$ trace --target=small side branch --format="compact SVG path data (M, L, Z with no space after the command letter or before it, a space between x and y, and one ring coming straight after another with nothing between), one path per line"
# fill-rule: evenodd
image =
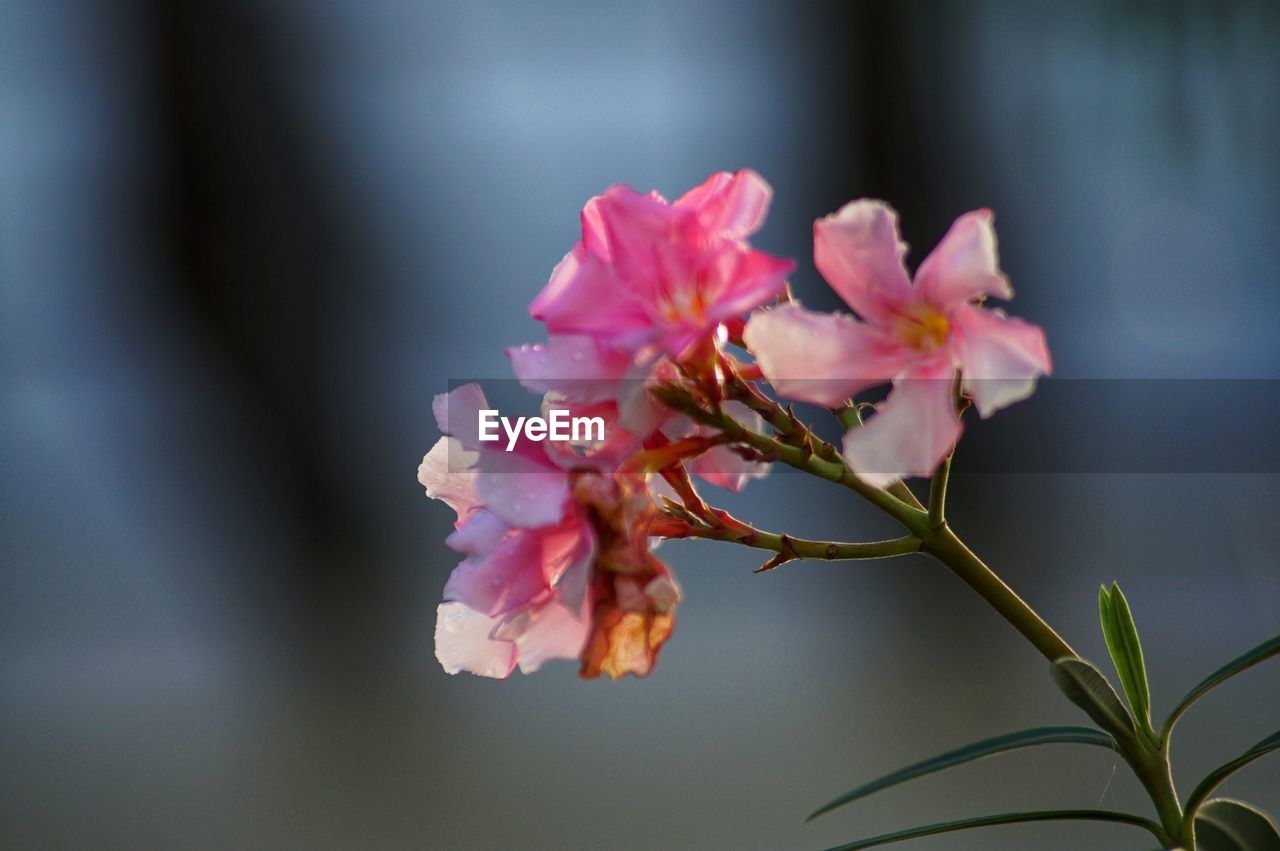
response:
M757 572L766 571L792 560L806 559L829 560L861 560L892 557L918 552L923 544L920 538L909 536L882 541L853 543L804 539L784 534L776 534L754 528L726 516L724 524L714 526L693 524L686 519L665 518L654 523L653 534L668 538L695 538L724 541L776 553Z

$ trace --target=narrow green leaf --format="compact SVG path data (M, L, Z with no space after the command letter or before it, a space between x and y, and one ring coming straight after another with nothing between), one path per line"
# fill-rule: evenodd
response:
M1226 779L1235 772L1261 757L1280 748L1280 730L1264 739L1236 758L1211 771L1193 791L1188 799L1186 810L1188 814L1195 815L1203 801Z
M1164 845L1166 837L1159 825L1138 816L1102 810L1052 810L1002 814L933 824L868 838L828 849L828 851L853 851L943 833L981 827L1020 823L1059 820L1092 820L1127 824L1140 827L1149 831Z
M983 740L942 754L906 767L860 786L844 794L811 813L806 822L850 802L901 783L971 761L1003 752L1042 744L1063 743L1092 744L1115 750L1115 743L1111 736L1090 727L1062 726L1029 729Z
M1134 715L1142 730L1155 740L1156 736L1150 721L1150 692L1140 640L1127 602L1117 583L1113 583L1109 592L1105 587L1100 590L1099 601L1103 632L1112 659Z
M1136 733L1133 718L1103 674L1089 662L1075 657L1064 657L1053 662L1051 666L1051 675L1058 686L1070 700L1082 709L1103 729L1118 737L1133 737Z
M1188 693L1170 715L1164 726L1164 737L1166 738L1181 715L1197 700L1209 691L1233 676L1280 653L1280 634L1253 648L1215 671Z
M1265 813L1246 803L1224 798L1208 801L1195 817L1196 844L1199 851L1280 851L1280 833L1275 824Z

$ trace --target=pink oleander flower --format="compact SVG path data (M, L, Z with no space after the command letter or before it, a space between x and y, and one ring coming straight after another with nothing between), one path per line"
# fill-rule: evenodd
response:
M478 410L490 407L478 385L469 384L436 398L433 406L439 428L449 437L441 438L424 458L418 476L429 497L442 500L458 513L454 531L445 544L466 557L451 574L437 613L436 655L449 674L464 670L488 677L506 677L518 665L527 674L553 658L577 658L589 633L592 603L587 592L597 542L584 514L571 506L569 475L548 460L540 445L523 441L511 454L477 441Z
M864 390L891 381L894 388L869 422L844 436L844 454L860 478L881 487L903 477L929 475L950 450L962 430L954 400L953 380L958 371L963 389L983 418L1032 394L1038 376L1051 372L1051 361L1042 329L981 305L987 295L1009 300L1013 291L999 267L991 211L982 209L960 217L910 280L903 263L907 247L900 239L895 212L885 203L862 198L815 223L815 263L826 280L858 317L811 312L793 303L750 317L743 338L780 395L830 407Z
M541 444L523 440L510 453L478 441L478 411L490 407L478 385L469 384L437 397L433 406L439 427L446 434L423 459L418 476L428 495L451 506L458 518L446 545L465 556L445 584L445 601L437 609L436 654L444 669L451 674L464 670L484 676L506 678L516 666L528 674L550 659L582 659L582 676L648 674L674 622L674 606L680 595L666 567L648 553L648 524L641 506L652 503L642 476L619 477L590 471L569 472L554 463ZM606 641L602 658L599 617L620 611L666 624L647 644L613 650ZM627 595L619 610L616 584L640 593ZM610 525L610 518L628 522L622 529ZM611 493L619 505L606 511ZM625 540L632 555L620 558ZM617 659L603 666L598 663L604 657ZM627 578L613 575L624 568Z
M651 345L677 359L713 335L720 324L766 303L781 293L794 263L752 249L745 240L763 224L772 193L768 184L756 173L745 169L734 174L718 173L671 204L655 192L643 194L618 184L588 202L582 213L582 237L551 274L551 279L530 306L530 315L546 324L549 335L586 335L601 343L600 365L606 369L630 360L625 358ZM559 362L570 372L551 377L562 380L578 375L573 363Z

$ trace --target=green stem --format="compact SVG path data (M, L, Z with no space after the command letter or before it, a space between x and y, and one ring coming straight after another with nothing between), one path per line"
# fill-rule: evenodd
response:
M664 537L681 537L725 541L753 548L767 550L786 556L790 559L857 560L893 557L918 552L921 546L921 539L911 536L882 541L853 543L803 539L783 534L776 534L757 529L741 530L728 527L690 527L678 533L665 533Z
M1194 828L1189 818L1184 821L1183 812L1173 781L1167 749L1149 750L1138 744L1135 751L1124 755L1156 808L1161 823L1168 834L1178 840L1187 851L1195 851Z
M913 532L925 531L926 512L908 505L884 490L868 484L859 479L845 463L822 458L801 448L780 442L744 427L728 416L718 412L707 412L709 422L735 441L744 443L785 464L849 488L897 520Z
M929 522L936 527L942 525L945 521L945 508L952 454L949 452L936 470L931 480L928 508Z
M1050 661L1065 657L1078 657L1077 653L1024 601L970 550L965 545L945 523L935 529L923 542L922 551L932 554L985 600Z

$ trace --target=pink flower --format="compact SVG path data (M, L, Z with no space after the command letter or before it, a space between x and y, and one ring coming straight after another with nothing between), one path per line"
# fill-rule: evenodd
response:
M873 418L844 437L844 454L860 477L880 487L905 476L928 476L950 450L962 430L953 399L953 378L959 371L963 388L983 418L1033 393L1037 376L1051 371L1050 357L1041 328L980 305L987 295L1009 300L1013 293L998 264L991 211L981 210L961 215L910 281L903 262L907 247L900 239L895 212L883 202L862 199L815 223L815 265L858 317L810 312L793 303L751 317L743 335L765 374L781 395L830 407L868 388L891 381L894 389Z
M553 658L578 658L589 633L592 605L587 591L597 540L583 512L570 501L570 476L549 461L538 444L524 442L509 454L478 442L478 410L489 407L479 386L470 383L436 399L434 409L439 426L446 434L424 458L418 476L428 496L447 502L458 514L454 530L445 543L466 557L453 571L445 587L445 601L437 609L436 656L449 674L464 670L484 676L507 677L517 664L527 674Z
M755 173L745 169L734 174L718 173L671 204L656 193L642 194L618 184L588 202L582 213L582 238L555 269L548 284L529 307L533 317L545 323L551 335L587 335L616 352L631 354L651 344L678 358L698 342L710 338L720 324L770 301L782 291L794 263L751 249L746 241L763 223L771 197L770 187Z
M424 458L417 475L429 496L453 507L458 519L446 545L465 556L446 581L445 600L437 609L436 654L444 669L451 674L464 670L484 676L504 678L517 666L527 674L553 658L581 659L581 676L649 674L672 627L679 591L667 568L649 552L649 531L656 509L643 475L564 470L551 460L541 444L523 440L510 453L478 441L479 411L490 407L478 385L469 384L436 398L433 407L439 427L446 434Z

